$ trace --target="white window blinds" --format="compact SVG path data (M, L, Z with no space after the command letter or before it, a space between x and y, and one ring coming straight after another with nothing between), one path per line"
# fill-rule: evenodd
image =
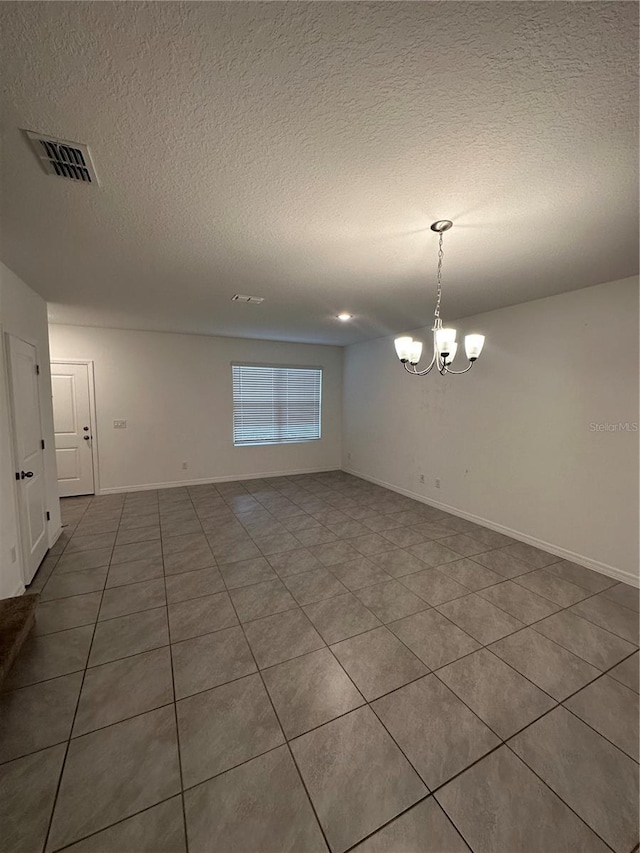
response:
M241 364L233 364L233 438L234 446L298 442L321 438L321 412L322 368L302 368Z

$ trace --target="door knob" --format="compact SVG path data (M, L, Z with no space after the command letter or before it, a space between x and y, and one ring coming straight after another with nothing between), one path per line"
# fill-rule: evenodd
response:
M88 431L89 429L89 427L88 426L84 426L83 429L84 431Z
M86 435L84 436L83 437L85 441L86 441L90 440L90 436Z
M35 474L31 471L21 471L20 474L20 478L23 479L28 478L32 478Z

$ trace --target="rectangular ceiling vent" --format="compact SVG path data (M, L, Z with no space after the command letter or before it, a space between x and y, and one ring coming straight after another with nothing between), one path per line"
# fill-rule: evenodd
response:
M236 294L232 297L232 301L251 304L261 304L264 300L264 298L260 297Z
M29 131L25 131L38 158L47 174L54 175L76 182L99 184L98 180L88 147L83 144L56 139Z

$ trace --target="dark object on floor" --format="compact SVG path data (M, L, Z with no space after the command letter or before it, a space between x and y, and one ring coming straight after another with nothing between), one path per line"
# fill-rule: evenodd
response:
M40 594L23 594L25 595L0 600L0 684L1 686L10 669L19 651L35 622L35 613Z

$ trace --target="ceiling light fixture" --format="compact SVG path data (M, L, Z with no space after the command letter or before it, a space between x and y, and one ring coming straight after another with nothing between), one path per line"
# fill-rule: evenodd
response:
M353 315L345 312L344 312L337 315L337 319L344 322L348 321L352 319L353 319Z
M394 340L396 352L406 371L414 375L422 376L428 374L435 366L442 376L448 373L461 374L469 371L481 353L485 339L483 335L469 334L465 336L465 351L470 364L462 370L452 370L450 366L454 359L457 351L456 330L452 328L443 328L440 312L442 289L443 233L452 227L453 222L449 220L438 220L431 225L431 230L439 234L439 241L437 275L437 295L432 328L433 336L433 356L427 368L418 371L417 367L422 355L422 342L413 340L410 336L401 336Z

